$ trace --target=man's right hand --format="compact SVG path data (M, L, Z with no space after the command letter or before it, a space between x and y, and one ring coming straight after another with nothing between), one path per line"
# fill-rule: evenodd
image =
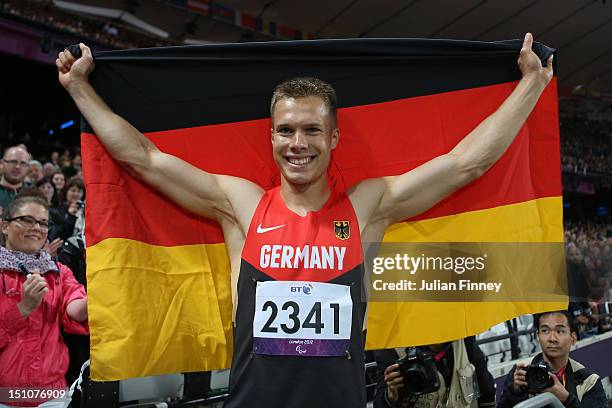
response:
M533 41L533 35L530 33L526 33L522 47L517 62L519 68L523 76L524 77L530 75L540 75L548 85L553 76L553 68L552 64L553 60L553 54L550 55L547 61L547 65L543 67L539 57L532 51Z
M46 279L39 274L30 274L26 279L22 286L22 299L17 305L20 312L23 317L26 318L40 305L44 296L48 291Z
M526 372L525 368L527 367L527 363L518 363L515 370L513 378L513 388L516 393L520 393L525 391L527 389L528 385L526 381Z
M59 53L56 63L58 70L59 80L62 86L68 90L70 86L77 84L83 81L88 81L89 74L92 72L95 66L91 51L88 47L81 43L79 45L82 55L79 59L75 59L67 49Z
M404 386L403 382L403 378L398 370L399 366L398 364L392 364L385 369L384 376L384 380L387 386L387 396L390 402L396 402L399 398L399 389Z

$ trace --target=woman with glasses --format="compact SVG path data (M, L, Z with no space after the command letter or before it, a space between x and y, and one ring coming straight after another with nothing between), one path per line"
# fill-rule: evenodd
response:
M69 362L68 351L62 340L61 329L68 333L88 335L86 294L82 285L77 282L69 268L53 261L49 255L41 249L46 242L49 225L48 204L39 197L26 196L17 199L10 204L4 214L1 231L5 237L5 246L0 248L0 389L10 390L12 395L2 395L3 401L0 406L37 406L46 400L52 400L65 396L66 383L64 378ZM58 406L47 403L41 406ZM32 399L36 393L39 399Z

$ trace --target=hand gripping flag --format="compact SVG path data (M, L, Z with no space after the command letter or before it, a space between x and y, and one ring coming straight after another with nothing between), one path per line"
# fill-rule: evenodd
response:
M297 76L315 76L332 84L338 92L341 139L330 164L329 179L332 188L343 190L366 178L401 174L449 150L501 104L521 79L516 63L521 40L500 43L402 39L393 40L359 39L238 44L114 51L97 54L92 84L111 108L141 131L163 151L173 154L208 172L244 177L266 188L279 184L279 176L271 155L269 106L272 89L282 80ZM85 122L82 137L83 159L88 198L86 230L92 377L97 380L115 380L129 377L224 368L230 365L232 346L230 264L218 224L186 212L155 191L130 177L106 152ZM552 80L508 151L482 178L462 189L418 217L392 226L384 237L387 242L563 242L556 78ZM497 323L521 314L564 308L565 302L369 302L367 348L380 348L440 342L478 333ZM536 43L534 49L544 62L553 50Z

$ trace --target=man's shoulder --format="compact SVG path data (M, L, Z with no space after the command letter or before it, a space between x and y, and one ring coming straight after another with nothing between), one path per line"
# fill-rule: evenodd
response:
M589 378L595 376L591 379L597 381L595 380L599 379L599 375L590 370L579 362L570 358L569 362L576 381L578 384L582 384L584 382Z
M16 193L15 189L9 188L1 184L0 185L0 194L16 194Z
M361 202L362 201L366 202L373 199L373 195L376 196L382 194L384 190L385 183L383 178L368 178L370 179L365 179L357 183L347 190L347 196L352 200L353 205L358 204L366 204Z
M369 224L381 201L381 198L385 189L385 183L383 178L373 178L363 180L350 188L346 193L362 227Z
M0 184L0 207L5 208L14 200L16 196L16 192L14 190L7 188L4 186Z
M233 214L229 214L229 220L238 224L243 230L246 233L256 209L266 192L261 186L247 179L239 177L224 175L216 175L217 179L230 203Z

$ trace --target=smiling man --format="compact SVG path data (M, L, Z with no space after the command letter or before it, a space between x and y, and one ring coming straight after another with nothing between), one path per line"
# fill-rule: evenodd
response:
M0 182L0 215L2 214L2 210L8 206L15 198L18 191L22 188L29 169L30 154L23 148L19 146L15 146L7 149L2 159L3 164L2 169L2 176Z
M548 374L553 385L541 391L551 393L561 401L565 407L578 408L597 408L606 406L606 396L599 376L591 372L578 362L569 358L570 347L576 343L577 337L571 314L566 311L556 311L537 315L533 318L542 352L531 361L531 365L537 365L545 362L551 370ZM509 408L531 397L526 375L527 364L519 363L507 375L501 400L497 407L504 408Z
M91 87L88 78L94 67L91 51L81 43L82 57L77 60L67 51L60 52L56 62L60 80L110 155L135 177L155 188L189 211L217 221L222 228L231 263L235 311L235 343L227 407L365 407L363 324L365 308L361 295L363 255L361 241L379 242L388 226L425 211L453 192L482 175L498 160L512 142L552 77L552 55L544 68L532 49L533 37L527 33L517 61L523 78L503 104L450 151L403 175L365 180L343 194L330 189L326 176L331 154L341 140L336 115L337 103L334 88L317 78L294 78L281 83L274 91L271 104L272 127L270 136L273 156L281 176L281 185L268 191L247 180L224 175L210 174L160 150L128 122L114 113Z

